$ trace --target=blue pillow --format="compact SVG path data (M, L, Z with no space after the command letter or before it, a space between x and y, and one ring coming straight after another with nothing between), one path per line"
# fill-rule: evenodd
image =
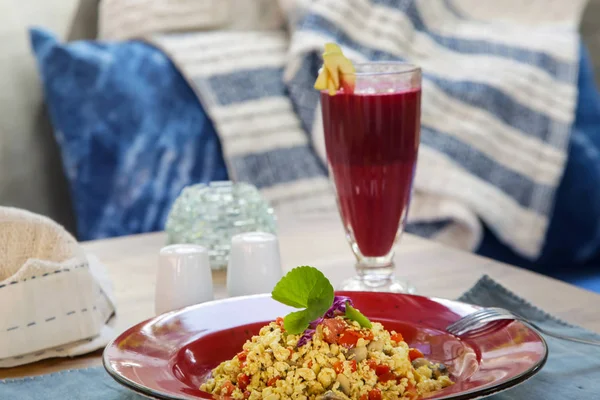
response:
M537 261L528 261L512 252L495 237L489 230L485 232L484 240L478 252L483 255L559 278L595 291L600 292L600 95L595 84L593 66L586 48L582 43L580 47L580 66L579 71L577 109L570 144L566 168L556 194L555 205L542 253Z
M60 146L65 171L68 178L76 216L79 239L84 240L162 230L170 207L184 186L195 183L227 179L227 173L218 138L215 130L190 87L171 62L161 51L141 42L101 43L93 41L82 41L62 45L52 34L40 29L30 29L31 45L37 59L56 138Z

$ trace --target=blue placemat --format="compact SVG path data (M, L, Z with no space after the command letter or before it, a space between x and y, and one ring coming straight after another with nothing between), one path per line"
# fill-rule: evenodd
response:
M561 400L594 399L600 397L600 347L596 347L562 341L546 337L551 352L547 364L540 373L522 385L491 397L492 400L528 400L532 399ZM45 376L21 379L0 381L0 399L41 400L86 399L93 400L137 400L143 398L121 387L106 374L102 367L67 371ZM513 310L537 322L542 326L564 333L600 338L600 337L583 329L562 322L523 300L485 275L474 287L462 296L460 300L484 306L497 306Z

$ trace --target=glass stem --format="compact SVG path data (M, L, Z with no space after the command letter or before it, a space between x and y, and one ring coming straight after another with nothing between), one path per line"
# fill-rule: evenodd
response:
M357 274L366 285L373 287L382 286L388 284L392 279L395 269L395 265L391 258L392 257L365 257L358 261L356 265Z

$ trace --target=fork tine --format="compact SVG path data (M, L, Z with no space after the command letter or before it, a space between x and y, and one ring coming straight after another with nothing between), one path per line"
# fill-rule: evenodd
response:
M476 315L468 321L469 324L473 324L478 323L488 318L493 317L500 315L507 315L505 314L500 312L496 309L492 308L489 308L482 312L477 315Z
M447 327L450 329L457 329L463 326L471 323L482 318L487 315L504 315L513 317L517 317L509 311L501 308L490 307L488 308L481 309L462 318Z
M471 325L464 328L455 332L449 332L456 336L460 336L465 334L482 328L489 324L489 323L497 321L511 319L515 319L511 316L506 314L496 314L498 315L491 316L483 320L476 324Z
M460 329L464 326L470 324L474 321L491 314L495 313L495 311L491 309L485 308L472 313L465 316L448 326L447 329L448 331L452 329L453 330Z
M489 313L481 313L472 318L455 325L447 328L447 331L453 333L462 331L466 329L468 330L480 325L481 321L482 321L490 317L496 315Z
M456 329L466 324L471 323L469 322L483 313L484 312L488 312L485 310L478 310L461 318L456 321L448 326L446 329L449 330Z
M456 336L460 336L469 332L474 334L478 334L485 331L488 324L495 321L504 320L520 321L527 326L540 334L542 333L559 339L564 340L591 345L600 346L600 341L585 339L580 337L563 335L546 329L539 326L519 315L513 313L508 310L500 308L484 308L471 313L449 325L446 329L447 332Z
M498 314L514 316L516 316L515 314L510 311L506 309L495 307L491 307L487 309L490 309L495 310Z
M475 318L476 318L483 313L487 313L487 310L483 309L476 311L461 318L451 324L445 329L450 330L451 330L459 328L464 325L469 323Z
M447 327L448 332L458 336L483 326L490 322L505 319L517 319L514 315L507 310L496 308L485 308L487 309L480 310L465 317Z

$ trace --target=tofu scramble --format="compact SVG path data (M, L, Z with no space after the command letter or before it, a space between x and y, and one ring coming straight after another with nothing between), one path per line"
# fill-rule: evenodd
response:
M370 329L362 327L359 323L338 316L322 319L315 329L310 341L299 345L301 335L287 334L282 318L263 327L258 335L254 336L243 345L243 350L232 359L222 363L213 370L212 375L200 388L218 398L235 399L257 399L278 400L282 399L323 400L349 399L364 400L386 400L391 399L414 400L428 393L439 390L452 384L446 366L427 361L419 350L410 348L400 333L385 330L381 323L373 322Z

